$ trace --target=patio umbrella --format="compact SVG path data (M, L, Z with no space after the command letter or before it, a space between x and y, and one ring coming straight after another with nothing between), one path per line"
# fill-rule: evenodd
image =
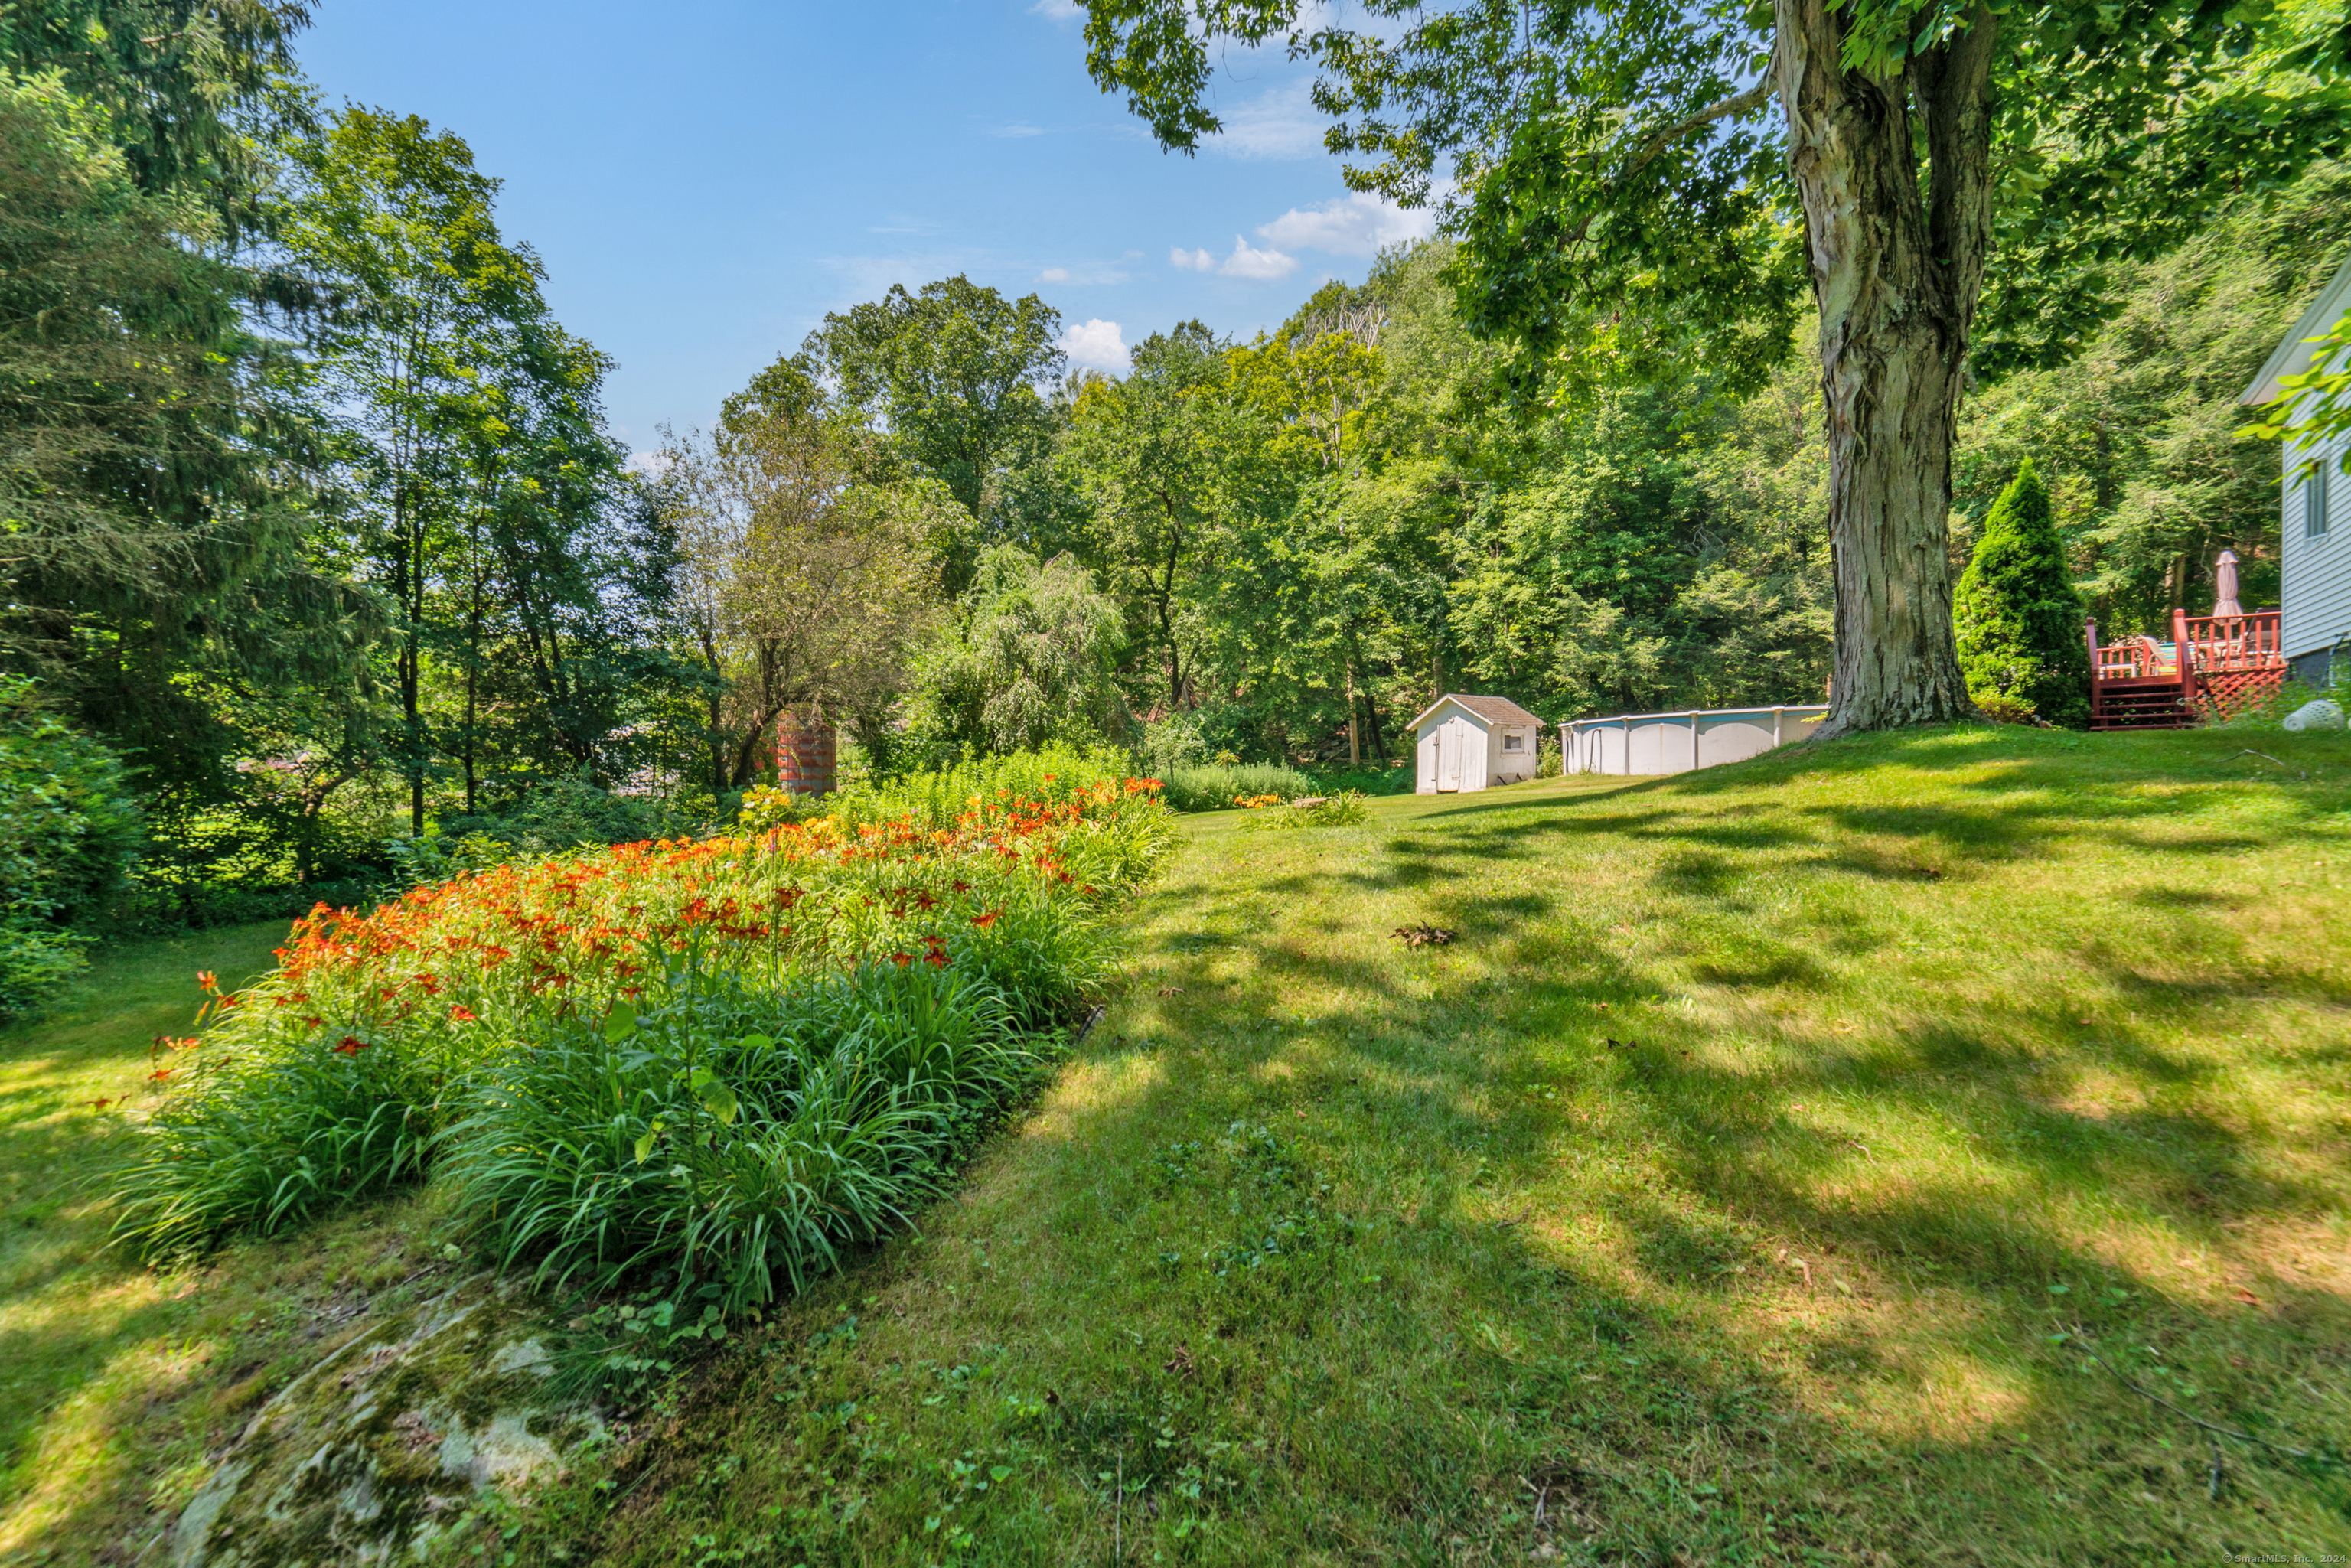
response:
M2232 550L2223 549L2216 559L2216 602L2212 612L2215 617L2241 617L2244 614L2238 599L2238 559Z

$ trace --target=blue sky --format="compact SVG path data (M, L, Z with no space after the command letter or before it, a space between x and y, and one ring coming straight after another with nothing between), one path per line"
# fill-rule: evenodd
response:
M503 230L540 251L558 319L619 360L606 398L614 433L640 453L658 443L657 425L705 423L723 398L834 309L958 272L1016 295L1034 290L1063 313L1072 361L1116 370L1122 348L1188 316L1241 336L1276 323L1324 278L1362 278L1376 246L1426 231L1426 219L1346 193L1305 95L1307 78L1275 54L1232 57L1216 89L1232 131L1195 158L1162 153L1118 99L1099 94L1085 73L1079 14L1063 0L913 0L883 5L680 0L654 8L587 0L323 0L298 49L305 72L329 97L421 115L468 141L483 171L500 178Z

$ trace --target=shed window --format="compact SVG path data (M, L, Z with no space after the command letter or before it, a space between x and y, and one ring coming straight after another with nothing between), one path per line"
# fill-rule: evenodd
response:
M1507 752L1522 752L1525 748L1525 736L1520 733L1505 733L1502 741L1502 751Z
M2335 461L2330 456L2311 465L2306 474L2304 487L2304 534L2310 538L2322 537L2327 533L2330 483L2330 474Z

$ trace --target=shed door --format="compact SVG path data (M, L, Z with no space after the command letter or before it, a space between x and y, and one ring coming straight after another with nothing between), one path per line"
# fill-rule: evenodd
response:
M1437 788L1440 791L1455 791L1460 789L1465 735L1464 727L1458 719L1448 719L1439 728L1439 752Z

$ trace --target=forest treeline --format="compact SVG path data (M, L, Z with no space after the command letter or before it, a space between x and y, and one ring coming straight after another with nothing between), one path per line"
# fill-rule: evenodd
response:
M1325 284L1272 329L1244 338L1189 320L1151 333L1120 375L1071 371L1052 307L952 277L841 311L638 468L600 410L610 360L552 317L537 254L498 228L496 186L456 133L390 110L328 103L295 68L301 7L256 0L37 0L1 19L0 501L7 507L5 722L9 862L0 1000L70 964L78 928L256 915L359 897L490 853L706 829L772 775L775 726L822 716L851 738L852 766L883 772L1057 740L1118 745L1155 770L1207 761L1374 764L1407 754L1404 722L1445 689L1503 693L1552 719L1627 709L1818 700L1829 668L1832 598L1817 366L1797 355L1751 395L1726 395L1705 369L1536 387L1465 325L1447 240L1385 253L1362 285ZM2119 312L2078 359L1970 388L1958 448L1956 554L2029 456L2047 481L2071 564L2103 628L2134 632L2209 601L2210 557L2228 545L2244 559L2247 602L2275 598L2276 448L2246 439L2236 394L2350 246L2351 170L2325 164L2284 190L2248 193L2167 257L2114 266Z

